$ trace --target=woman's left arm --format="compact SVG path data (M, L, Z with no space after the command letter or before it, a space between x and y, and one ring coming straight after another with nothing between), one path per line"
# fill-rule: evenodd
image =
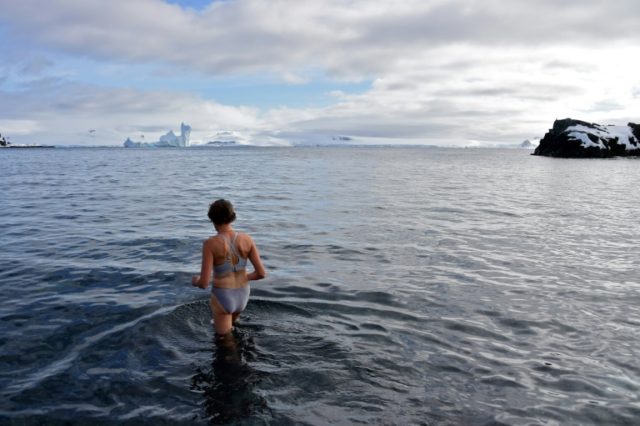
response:
M248 281L259 280L265 278L267 274L263 264L257 247L254 241L251 238L251 249L249 253L248 257L254 267L254 272L247 274Z
M192 285L204 289L208 287L211 278L213 261L213 254L211 248L209 244L209 239L203 243L201 272L199 276L192 276Z

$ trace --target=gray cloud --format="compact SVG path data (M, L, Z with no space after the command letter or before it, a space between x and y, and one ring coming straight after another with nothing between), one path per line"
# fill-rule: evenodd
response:
M512 142L541 135L556 116L573 116L592 121L627 119L640 109L637 78L630 61L640 53L640 3L636 1L552 1L444 0L291 2L286 0L217 2L200 12L155 0L114 1L84 0L16 1L0 0L0 23L14 48L4 48L15 59L15 66L0 65L1 84L0 125L16 127L19 122L33 138L55 136L62 140L79 133L78 124L97 129L94 142L116 143L136 132L158 132L187 119L194 127L194 137L228 129L283 138L313 133L342 134L365 138L482 139ZM356 95L338 95L334 104L324 108L274 109L259 111L252 108L227 106L187 93L99 87L74 82L73 77L52 72L52 60L32 52L61 53L125 67L135 64L153 65L155 73L173 75L188 69L211 75L252 73L282 76L284 81L300 83L318 74L336 79L373 81L371 89ZM7 90L7 81L12 80L17 89Z
M26 61L19 71L23 75L32 76L36 76L41 75L45 71L53 66L53 62L46 58L42 56L37 56Z
M610 99L604 99L593 103L590 107L585 109L585 111L590 112L604 112L617 111L624 110L626 106L614 100Z
M310 61L337 74L360 75L381 72L398 59L417 51L423 51L449 44L466 44L474 46L538 46L561 43L586 46L595 43L640 42L640 2L629 0L603 2L595 0L555 2L550 0L528 1L471 0L386 2L366 1L331 1L319 3L276 0L267 3L255 0L232 2L217 2L200 13L156 0L115 0L107 3L97 0L51 0L45 3L34 0L0 0L0 20L22 39L70 53L108 60L143 62L152 61L196 68L212 74L265 70L277 72L294 67L304 67Z
M512 85L494 86L495 82L491 82L488 86L478 85L474 85L470 87L465 87L451 88L435 91L434 95L441 97L479 97L500 98L506 100L514 98L538 101L551 101L556 100L562 97L575 96L583 93L584 89L576 85L561 84L532 82L519 85Z
M213 130L222 128L243 129L259 129L261 125L256 109L225 106L192 95L167 91L145 91L123 88L106 88L65 82L53 79L42 79L23 86L19 91L0 90L0 131L14 134L13 142L22 143L44 142L62 144L94 144L119 145L128 136L136 137L141 133L151 133L149 137L157 137L171 128L175 129L182 120L194 126L193 138L197 140ZM88 129L96 129L89 140Z

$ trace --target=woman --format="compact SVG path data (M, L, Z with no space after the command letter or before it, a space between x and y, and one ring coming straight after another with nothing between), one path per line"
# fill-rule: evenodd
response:
M231 331L233 323L245 308L248 301L250 291L248 281L258 280L266 277L266 273L259 254L258 249L250 236L246 234L234 231L231 224L237 218L232 204L228 200L220 199L210 205L208 216L218 233L204 242L203 247L201 275L192 277L192 285L204 289L208 287L213 269L214 280L210 302L216 334L225 335ZM247 258L254 267L254 272L247 274L246 269Z

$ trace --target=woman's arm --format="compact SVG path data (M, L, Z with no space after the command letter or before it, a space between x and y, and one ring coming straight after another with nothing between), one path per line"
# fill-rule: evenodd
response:
M251 241L252 245L248 257L254 268L254 272L247 275L248 280L252 281L255 280L259 280L265 278L267 274L263 264L260 257L258 249L252 239Z
M209 239L203 243L202 256L201 272L199 276L192 276L192 285L204 289L208 287L211 278L213 261L213 254L211 249L209 245Z

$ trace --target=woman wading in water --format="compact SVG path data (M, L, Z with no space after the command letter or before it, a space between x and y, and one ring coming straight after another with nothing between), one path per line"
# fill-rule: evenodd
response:
M225 335L231 331L233 323L245 308L248 302L250 290L248 282L266 277L266 272L261 260L258 249L250 236L233 230L231 223L237 218L232 204L228 200L220 199L210 205L208 216L217 232L215 236L209 238L203 243L202 263L200 276L192 276L192 285L204 289L208 287L213 272L214 281L210 301L215 330L220 335ZM247 259L254 266L254 272L247 274L246 269Z

